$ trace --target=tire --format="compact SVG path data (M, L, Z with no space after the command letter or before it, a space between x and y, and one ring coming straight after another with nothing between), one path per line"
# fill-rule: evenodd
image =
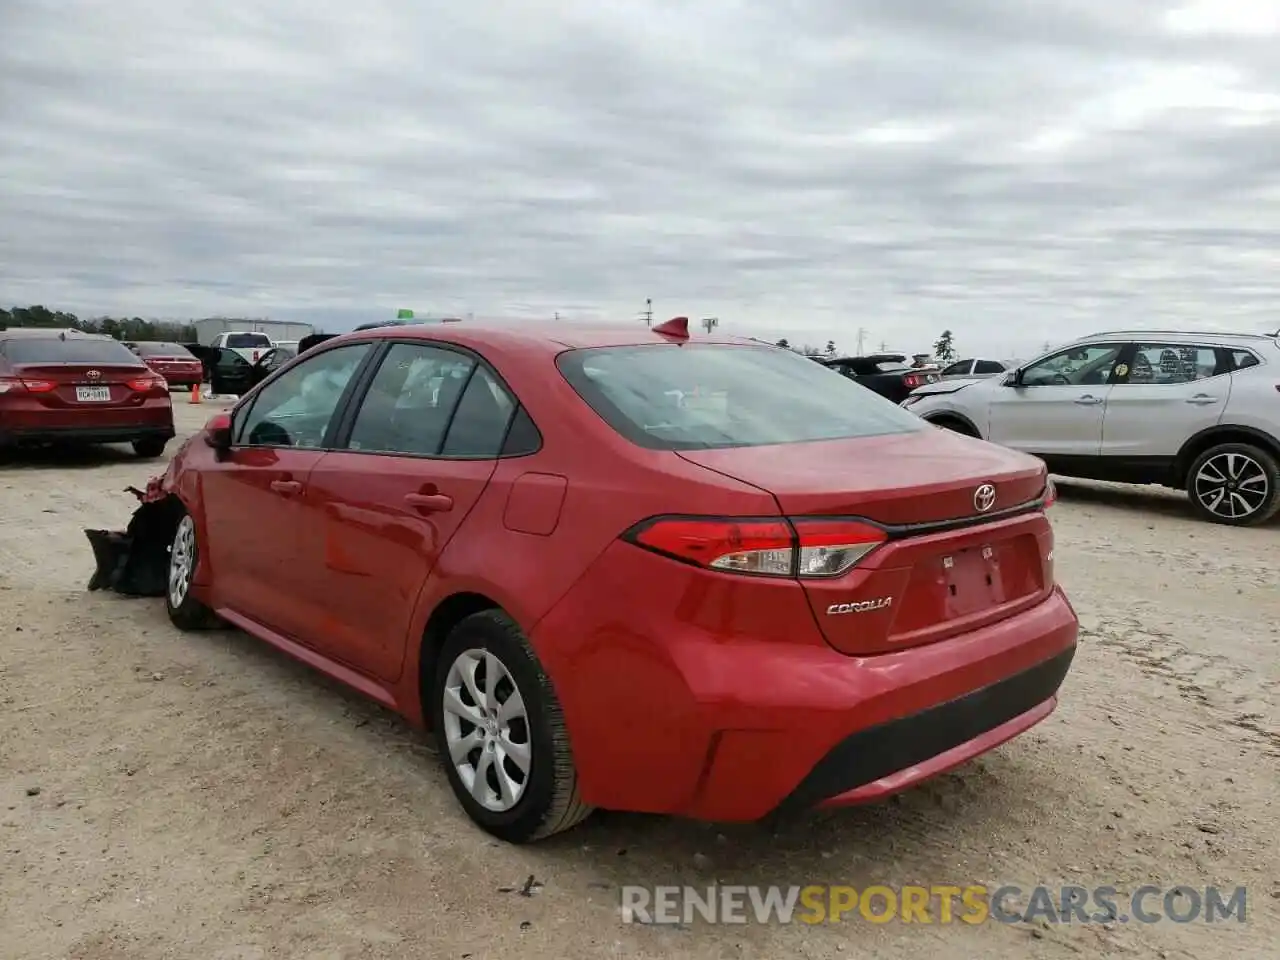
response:
M1202 519L1221 524L1239 526L1255 526L1267 522L1280 510L1280 465L1273 454L1263 448L1243 443L1224 443L1207 449L1196 458L1188 472L1185 486L1194 511Z
M209 629L219 625L219 620L213 611L193 597L191 591L192 581L200 554L195 525L190 514L184 512L178 522L169 550L169 563L165 594L166 609L171 622L182 631L189 631Z
M430 691L432 723L440 745L440 756L454 794L470 818L487 833L514 845L539 840L577 825L593 811L579 797L576 771L561 708L550 681L519 626L499 610L485 610L461 620L448 635L435 668ZM480 695L490 692L497 705L486 712L473 709L478 705L464 678L468 671ZM502 717L502 710L518 692L525 716ZM527 747L527 771L519 770L512 747ZM506 774L507 791L499 790L499 765ZM483 783L474 793L463 772L469 773L471 783ZM476 770L483 769L484 781L477 781ZM456 706L446 711L446 699ZM496 677L496 689L487 686ZM504 736L503 719L509 724Z
M137 440L132 442L132 448L136 456L143 459L153 459L162 455L167 444L167 440L151 438Z

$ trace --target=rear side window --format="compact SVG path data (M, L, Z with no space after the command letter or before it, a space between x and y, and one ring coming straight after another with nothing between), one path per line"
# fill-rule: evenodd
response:
M1231 363L1232 369L1239 370L1258 365L1260 362L1255 354L1250 351L1236 349L1231 351Z
M952 364L941 371L942 375L948 375L946 376L965 374L969 372L972 361L968 360L963 360ZM979 362L978 366L979 372L981 372L982 362Z
M226 335L225 346L233 349L254 348L265 348L271 346L271 341L265 334L257 333L234 333Z
M975 372L979 374L993 374L1002 372L1006 369L1003 364L999 362L986 360L978 360L975 365Z
M56 364L67 363L140 365L139 358L121 343L110 339L70 338L65 340L55 337L24 337L0 341L0 352L11 362L17 364L34 364L41 363Z
M717 344L653 345L570 350L557 357L558 368L586 403L620 434L643 447L668 450L728 448L906 433L929 429L922 420L834 371L784 349Z

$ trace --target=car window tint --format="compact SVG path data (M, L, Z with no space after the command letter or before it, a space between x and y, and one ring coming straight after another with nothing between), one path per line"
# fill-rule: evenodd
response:
M834 371L783 349L743 345L685 343L567 350L556 359L561 372L590 407L615 430L634 443L653 449L712 449L908 433L930 428L923 420Z
M347 445L350 449L359 451L434 456L439 454L451 416L476 365L473 358L460 352L423 344L396 343L388 350L359 407Z
M1258 365L1260 362L1257 357L1252 352L1245 350L1231 350L1231 361L1233 369L1242 369Z
M441 453L445 456L482 458L495 457L499 454L515 407L514 400L486 368L479 366L471 377L453 415Z
M357 343L322 352L295 367L267 386L258 394L237 431L238 443L251 446L286 446L316 448L322 446L327 430L347 385L370 349L370 343Z
M1187 383L1214 376L1218 363L1216 349L1212 347L1176 344L1146 344L1137 345L1128 373L1127 382L1131 384L1174 384Z
M945 368L941 371L942 375L956 375L968 373L970 369L971 360L964 360L952 364Z
M542 440L541 435L529 414L524 408L520 407L516 411L513 419L509 427L502 451L502 456L521 456L534 453L540 448Z
M118 341L106 338L72 337L65 339L55 336L43 337L23 337L0 341L0 352L14 364L121 364L129 366L140 366L141 362L138 356Z
M1026 367L1022 379L1022 386L1085 385L1100 385L1108 383L1113 367L1121 349L1121 344L1095 344L1086 346L1069 348Z
M1005 368L1003 364L995 361L984 360L980 360L975 363L974 372L980 374L992 374L1002 372Z
M194 359L194 355L185 347L179 344L166 342L141 342L134 345L138 354L144 357L178 357L184 359Z
M260 333L233 333L226 336L224 346L235 349L271 347L271 341L267 335Z

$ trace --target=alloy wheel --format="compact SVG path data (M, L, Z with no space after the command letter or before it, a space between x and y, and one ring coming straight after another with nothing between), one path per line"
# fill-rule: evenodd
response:
M170 551L168 581L169 602L174 609L181 607L187 596L193 572L195 556L195 539L194 524L190 515L184 515L179 522Z
M1204 509L1216 516L1230 520L1241 520L1255 513L1265 505L1270 492L1270 479L1264 466L1253 458L1242 452L1224 452L1206 460L1195 475L1193 487L1195 495Z
M450 666L443 689L443 718L444 736L450 760L471 797L485 809L497 813L509 811L520 801L528 785L532 764L532 746L527 710L522 696L509 670L492 651L476 648L461 652Z

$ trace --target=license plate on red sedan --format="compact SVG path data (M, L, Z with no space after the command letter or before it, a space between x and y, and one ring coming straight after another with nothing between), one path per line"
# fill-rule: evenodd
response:
M948 589L947 606L952 617L962 616L988 608L1000 602L1002 593L994 550L990 546L975 550L964 550L953 556L944 558L942 562L944 578Z
M81 386L76 388L76 398L78 402L110 402L111 398L110 388L105 386L95 386L89 387Z

